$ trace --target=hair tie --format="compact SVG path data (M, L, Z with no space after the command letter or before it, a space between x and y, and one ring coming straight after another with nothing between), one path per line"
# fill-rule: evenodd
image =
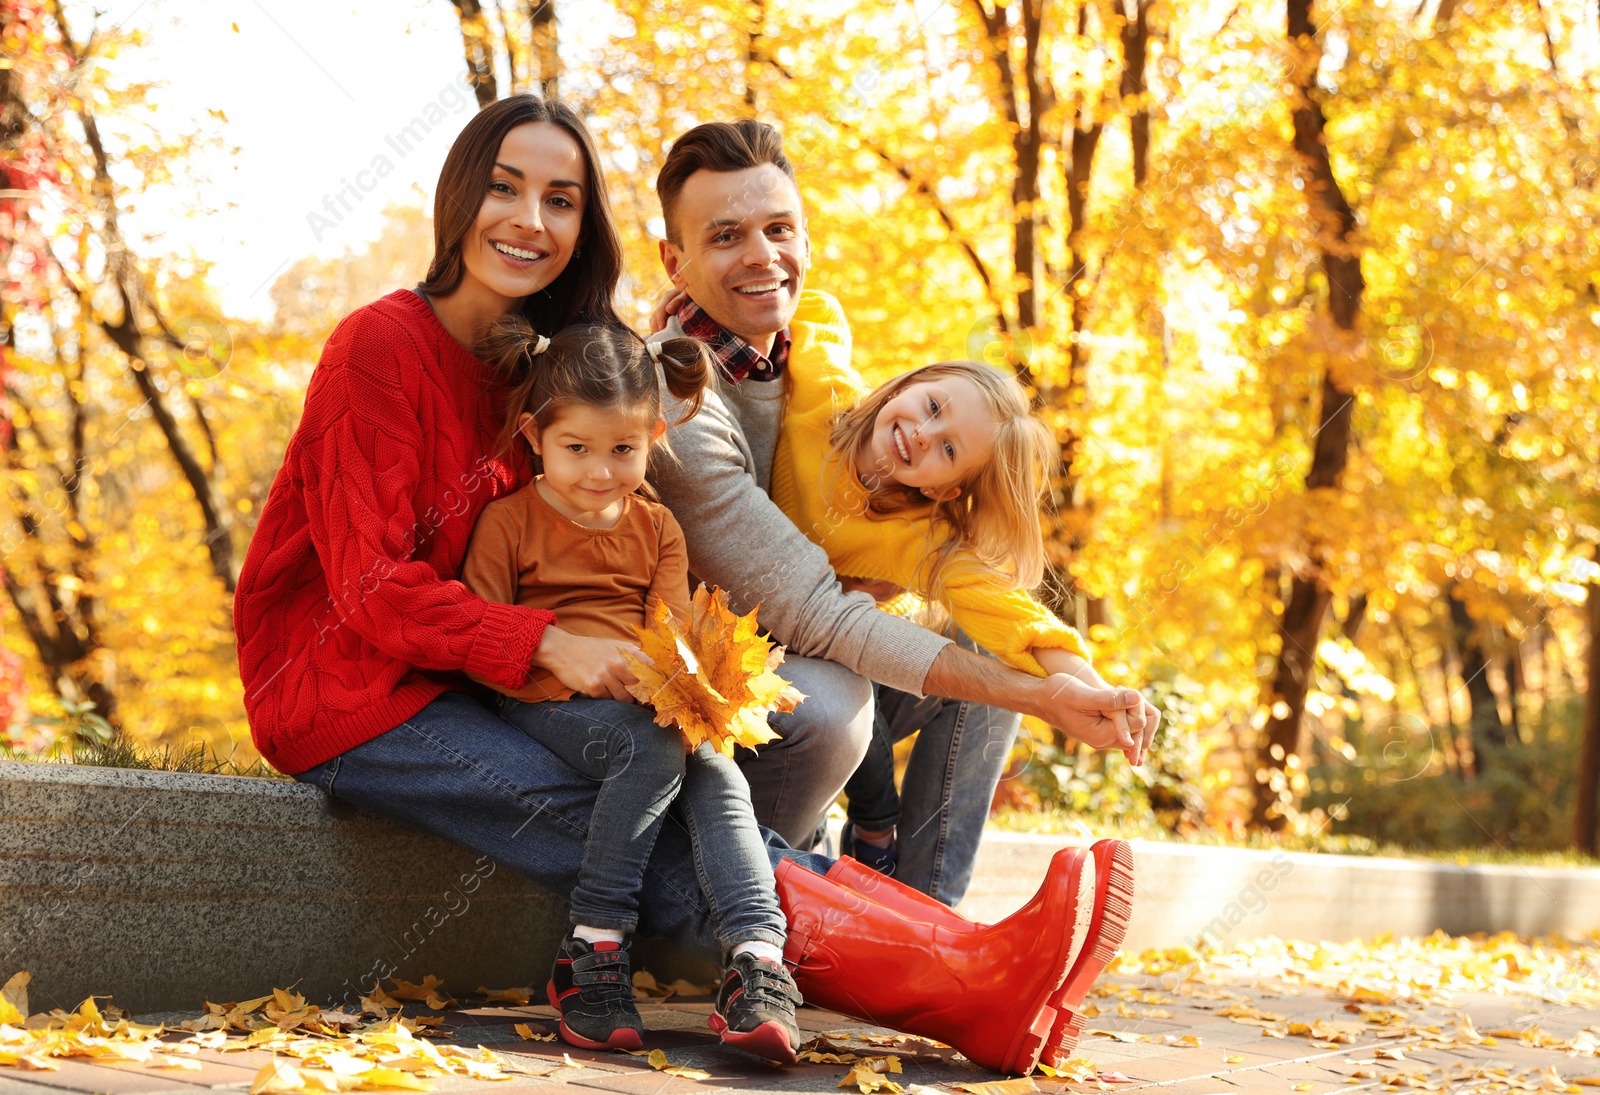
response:
M548 348L551 342L550 338L541 334L536 339L530 352L530 356L535 356L544 353Z
M657 340L651 340L646 342L646 347L649 355L653 363L660 365L661 363L660 357L663 347L662 341Z

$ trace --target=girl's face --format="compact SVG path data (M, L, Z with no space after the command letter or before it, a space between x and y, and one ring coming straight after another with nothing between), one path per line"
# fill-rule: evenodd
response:
M588 170L581 146L566 130L547 122L532 122L515 127L503 138L484 199L475 221L461 245L465 272L461 288L502 312L512 310L520 300L550 285L566 267L579 243L584 219Z
M641 415L577 404L560 412L541 432L530 415L524 415L521 427L536 453L542 457L544 497L565 516L580 523L613 520L620 515L620 501L645 481L651 442L665 430L664 422Z
M880 408L868 441L864 473L884 476L904 486L911 487L936 500L954 498L974 471L991 457L997 423L979 386L963 376L943 376L908 384Z

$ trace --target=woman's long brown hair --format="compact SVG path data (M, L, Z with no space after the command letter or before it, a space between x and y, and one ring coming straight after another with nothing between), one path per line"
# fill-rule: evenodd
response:
M433 211L435 250L426 278L417 288L429 296L446 296L457 288L465 272L462 247L483 205L501 143L512 128L541 121L569 132L582 149L586 163L584 215L578 242L582 253L574 255L560 275L545 288L527 297L516 314L535 331L549 335L576 322L621 323L615 312L614 295L622 273L623 257L594 140L576 111L563 101L519 94L496 102L481 110L454 141L441 171Z

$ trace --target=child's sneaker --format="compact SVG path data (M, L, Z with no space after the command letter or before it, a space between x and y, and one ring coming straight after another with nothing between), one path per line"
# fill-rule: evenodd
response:
M715 1011L709 1018L709 1024L724 1043L781 1063L795 1064L801 1038L794 1011L804 1000L783 964L761 959L748 952L733 957L719 991Z
M547 989L549 1003L561 1013L560 1032L568 1043L588 1049L642 1048L642 1021L634 1003L629 956L618 942L589 943L570 934L562 943Z

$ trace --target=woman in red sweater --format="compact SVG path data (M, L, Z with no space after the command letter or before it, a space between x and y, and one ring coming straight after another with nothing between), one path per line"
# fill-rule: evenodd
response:
M234 612L246 708L257 748L272 765L336 797L469 846L557 893L569 893L578 874L596 786L497 715L468 673L515 692L537 665L580 694L626 698L622 642L566 633L550 611L483 601L458 580L473 524L486 504L527 484L532 472L521 449L499 451L506 378L471 350L493 319L516 313L544 335L576 322L619 323L612 302L622 258L593 139L566 104L520 95L486 107L467 125L446 157L434 203L435 251L425 282L362 307L340 323L326 344L241 573ZM788 848L774 835L771 849L790 932L789 958L805 994L849 1012L949 1042L988 1067L1024 1073L1074 1025L1065 994L1109 940L1099 940L1092 857L1064 850L1032 905L998 926L977 926L881 875ZM638 930L718 961L712 918L682 829L668 825L657 845L646 876Z

